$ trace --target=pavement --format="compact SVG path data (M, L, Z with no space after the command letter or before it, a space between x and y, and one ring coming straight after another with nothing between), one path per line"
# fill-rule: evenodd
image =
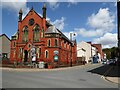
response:
M120 77L105 77L105 79L111 82L115 83L120 84Z
M104 78L108 81L119 84L120 86L120 71L119 70L120 66L116 65L114 65L110 67L104 75Z
M81 65L69 67L62 67L49 69L41 68L14 68L4 67L0 67L1 70L13 71L24 72L32 72L45 71L57 71L64 70L75 69L83 67L88 67L92 65L89 63L85 65ZM98 64L94 64L93 66L97 65Z

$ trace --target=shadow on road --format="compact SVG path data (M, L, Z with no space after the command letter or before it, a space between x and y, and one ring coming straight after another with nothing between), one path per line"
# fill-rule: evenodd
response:
M86 72L89 72L101 75L111 77L120 77L120 66L116 65L104 65L102 66L88 71Z

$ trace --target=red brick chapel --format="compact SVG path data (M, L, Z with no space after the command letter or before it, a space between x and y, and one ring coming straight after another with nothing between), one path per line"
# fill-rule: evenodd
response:
M30 63L31 61L32 56L34 56L36 57L36 61L38 62L42 61L53 66L55 65L59 66L62 65L66 65L68 66L72 64L75 64L77 59L77 52L76 45L77 47L76 40L70 40L59 30L56 27L46 20L46 5L44 4L42 9L43 13L43 15L42 16L38 15L38 13L32 8L25 17L26 18L22 19L22 15L23 13L21 8L19 12L18 29L15 35L12 36L11 42L10 55L10 59L11 63L17 62L22 63Z

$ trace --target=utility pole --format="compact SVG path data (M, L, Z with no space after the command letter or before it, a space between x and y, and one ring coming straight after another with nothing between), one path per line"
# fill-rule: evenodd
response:
M71 51L70 49L71 54L70 65L72 68L72 33L70 33L70 37L71 45Z

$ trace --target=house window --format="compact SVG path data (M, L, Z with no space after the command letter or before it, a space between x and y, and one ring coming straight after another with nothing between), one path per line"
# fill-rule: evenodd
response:
M16 42L14 42L13 45L14 48L16 46Z
M33 29L33 40L34 42L38 42L40 37L40 33L38 32L40 32L40 28L38 24L36 24Z
M28 40L28 27L26 25L23 29L23 37L22 38L23 42L27 42Z
M59 46L58 45L58 41L59 40L55 39L55 47Z
M45 52L45 58L48 58L49 54L47 49Z
M50 47L50 43L51 44L49 39L48 42L48 47Z

